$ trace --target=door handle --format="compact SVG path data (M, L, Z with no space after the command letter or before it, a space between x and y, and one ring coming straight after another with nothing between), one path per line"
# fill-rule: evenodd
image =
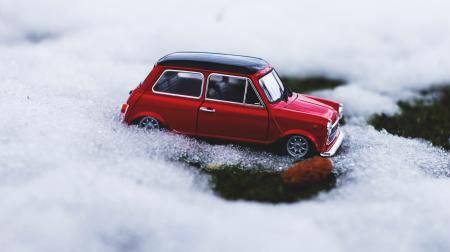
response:
M200 111L212 113L216 112L215 111L215 109L207 107L200 107Z

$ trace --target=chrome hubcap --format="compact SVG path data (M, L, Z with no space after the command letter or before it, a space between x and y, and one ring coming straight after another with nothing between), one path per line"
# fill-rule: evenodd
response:
M308 152L309 148L309 144L307 140L302 136L291 136L288 141L287 144L287 150L289 154L293 157L297 158L301 158L305 156Z
M158 129L160 128L159 122L154 118L150 117L145 117L140 120L139 125L140 128L144 128L149 130Z

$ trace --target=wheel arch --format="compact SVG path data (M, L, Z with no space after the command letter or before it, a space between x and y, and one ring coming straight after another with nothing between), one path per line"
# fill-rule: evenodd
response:
M292 129L294 130L289 130L283 133L280 139L286 139L290 136L295 135L301 135L305 137L311 142L315 149L315 151L320 151L321 148L320 148L316 138L315 139L314 135L307 131L298 129Z
M129 121L129 124L133 124L138 120L142 118L147 116L152 117L158 120L164 127L168 128L169 126L166 120L160 115L156 113L152 112L142 112L134 115L133 116Z

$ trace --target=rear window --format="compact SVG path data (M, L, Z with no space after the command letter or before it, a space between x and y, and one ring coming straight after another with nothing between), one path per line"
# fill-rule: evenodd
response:
M162 93L180 96L185 96L197 98L201 96L203 80L203 75L198 72L194 72L171 70L166 70L160 77L157 81L153 87L153 91L157 93Z

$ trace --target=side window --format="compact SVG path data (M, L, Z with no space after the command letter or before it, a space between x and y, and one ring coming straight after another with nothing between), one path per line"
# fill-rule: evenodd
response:
M234 77L230 76L215 74L211 74L209 77L208 88L206 97L212 99L227 101L240 103L244 103L244 97L246 85L247 82L245 78Z
M201 73L193 72L186 72L182 71L168 70L163 73L153 87L153 91L159 92L177 95L181 95L195 97L200 97L202 90L203 76Z
M260 99L258 97L254 88L250 82L248 81L246 96L245 102L246 104L255 105L261 105Z

